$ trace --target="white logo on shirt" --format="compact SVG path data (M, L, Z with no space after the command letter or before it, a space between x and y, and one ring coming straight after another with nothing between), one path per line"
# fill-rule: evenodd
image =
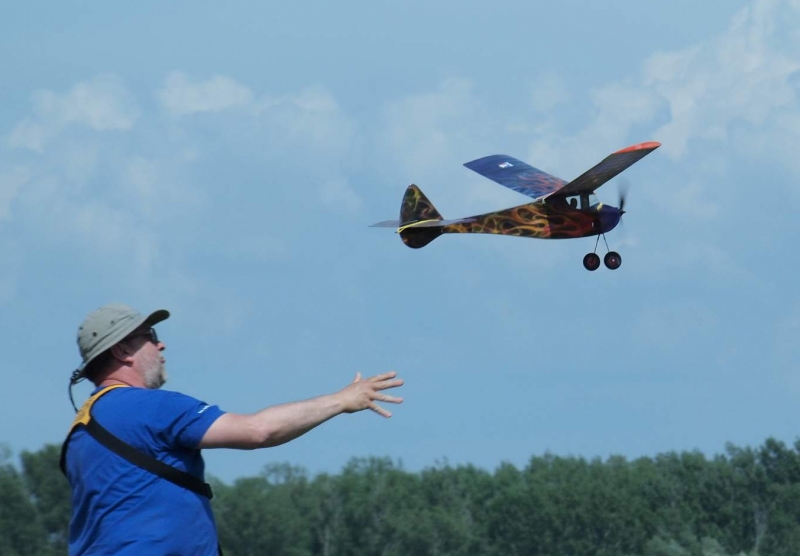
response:
M206 405L198 411L198 414L202 414L205 411L210 407L210 405Z

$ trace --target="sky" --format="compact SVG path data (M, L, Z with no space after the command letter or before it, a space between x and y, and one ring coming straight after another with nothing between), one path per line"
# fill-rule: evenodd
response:
M677 0L659 3L616 0L409 2L211 2L65 3L33 1L6 6L0 19L0 314L3 390L0 441L15 453L62 441L74 414L66 393L70 373L79 365L76 329L87 313L108 302L126 303L144 312L166 307L173 316L159 326L170 376L167 387L238 413L339 391L356 375L399 371L405 401L388 421L371 412L339 416L288 445L259 451L205 450L208 473L226 481L259 473L268 463L287 462L317 473L337 473L352 457L390 457L411 471L445 463L494 469L504 461L522 467L534 455L633 458L686 449L721 454L728 442L756 447L769 437L794 443L800 399L800 295L796 287L800 264L794 242L800 231L800 0ZM585 271L580 261L595 239L552 241L481 235L446 235L419 251L406 248L392 230L367 228L374 222L397 218L404 189L415 182L447 219L511 207L529 200L462 167L463 163L489 154L506 153L568 181L617 150L647 140L663 146L597 191L600 200L616 205L620 187L630 187L623 223L606 238L624 260L620 270ZM79 401L91 391L85 382L74 389Z

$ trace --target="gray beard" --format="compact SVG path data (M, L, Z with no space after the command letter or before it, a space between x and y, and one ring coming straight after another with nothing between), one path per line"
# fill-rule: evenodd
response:
M159 363L155 369L148 369L144 374L144 384L146 389L158 389L166 383L168 377L163 364Z

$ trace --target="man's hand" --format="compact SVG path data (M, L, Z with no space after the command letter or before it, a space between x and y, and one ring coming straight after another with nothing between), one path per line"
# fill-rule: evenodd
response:
M399 404L403 402L403 398L386 395L382 391L387 389L399 387L404 383L402 379L395 379L397 373L393 371L375 376L362 380L361 373L357 373L353 382L335 395L341 405L343 412L352 413L368 409L372 410L384 417L391 417L391 413L375 403L375 401Z
M312 399L269 407L250 415L226 413L218 418L209 428L197 448L228 448L251 449L275 446L288 442L302 435L324 422L342 413L351 413L369 409L385 417L391 417L391 413L376 404L375 402L402 403L402 398L385 395L382 390L399 387L404 384L401 379L395 379L397 372L390 372L361 380L361 374L357 373L354 382L335 394L321 396Z

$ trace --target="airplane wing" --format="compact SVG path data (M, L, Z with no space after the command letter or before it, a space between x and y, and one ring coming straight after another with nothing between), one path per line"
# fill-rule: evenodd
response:
M505 155L498 154L485 157L465 163L464 166L508 188L533 198L538 198L558 190L565 186L567 182L531 166L515 158Z
M559 191L559 195L575 195L583 193L591 193L605 183L642 158L660 146L659 142L646 142L622 149L608 156L592 168L574 180L570 182Z

